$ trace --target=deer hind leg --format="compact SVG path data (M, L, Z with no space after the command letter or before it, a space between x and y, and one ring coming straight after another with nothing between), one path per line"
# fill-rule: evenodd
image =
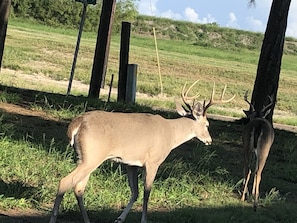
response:
M83 219L85 223L89 223L90 221L85 208L84 205L83 196L85 189L86 186L89 179L90 174L88 174L83 180L76 184L74 191L79 207L83 217Z
M130 200L128 204L124 210L119 217L115 221L115 223L123 223L125 220L128 214L134 203L137 199L139 194L138 183L138 167L136 166L131 166L127 165L127 171L129 186L131 190L131 196Z
M57 218L59 207L63 199L64 193L70 189L75 187L76 192L77 192L76 196L79 196L80 198L77 197L80 208L82 207L84 209L83 205L81 206L82 202L82 195L83 194L79 195L78 191L84 191L84 188L88 180L90 173L98 166L91 168L87 166L84 166L80 164L68 175L65 177L61 179L58 189L54 205L51 217L49 223L55 223ZM89 223L88 217L85 218L85 215L84 218L85 223ZM83 187L83 190L78 189ZM84 213L85 211L82 212L84 216Z
M243 178L244 176L243 185L243 190L241 200L244 201L245 201L245 197L248 192L248 184L250 179L251 171L251 164L254 158L250 151L250 146L246 144L246 141L244 141L243 158L243 163L244 161L243 168Z
M265 164L268 154L259 154L259 157L257 159L257 163L254 180L253 186L253 190L252 192L254 199L254 210L256 211L258 206L259 198L259 190L261 179L262 172L264 168Z
M251 173L251 169L249 169L249 171L245 174L245 178L243 182L243 186L244 185L242 194L241 201L245 201L245 196L248 192L248 185L250 178Z
M257 170L255 173L253 187L252 193L254 200L254 205L253 203L254 211L256 211L257 210L259 197L259 186L261 179L261 175Z

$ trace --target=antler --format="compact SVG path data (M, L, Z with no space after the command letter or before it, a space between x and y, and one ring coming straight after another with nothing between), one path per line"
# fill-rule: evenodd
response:
M244 97L244 101L246 101L250 106L250 111L253 112L255 111L254 105L250 102L248 100L248 89L245 93Z
M262 114L266 113L266 111L270 109L270 108L273 104L273 98L270 96L268 96L270 103L262 108L261 112Z
M215 83L214 83L212 92L210 100L208 104L206 105L205 106L206 102L204 99L203 108L203 114L205 117L207 109L211 106L215 104L226 103L230 102L231 101L235 98L235 95L234 95L229 99L225 100L223 99L226 89L227 85L225 85L224 89L222 91L221 96L219 100L214 100L215 90Z
M249 102L247 98L248 96L248 91L246 91L244 96L244 100L250 105L250 109L248 110L243 110L243 111L246 115L248 118L253 119L256 117L258 117L265 118L270 111L271 107L273 104L273 100L272 96L267 95L270 102L259 111L257 112L254 106L251 102Z
M191 89L196 85L199 80L196 80L187 90L185 93L185 88L187 84L186 82L183 87L181 92L181 96L182 100L189 110L192 111L193 109L193 107L195 103L195 99L200 96L198 92L196 95L189 97L188 94ZM192 105L191 105L186 101L190 100L192 101Z

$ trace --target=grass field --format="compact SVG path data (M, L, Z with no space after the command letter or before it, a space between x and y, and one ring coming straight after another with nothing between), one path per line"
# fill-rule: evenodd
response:
M214 48L198 46L189 41L159 39L158 43L162 83L164 87L163 97L145 102L141 97L137 98L139 104L154 103L154 106L174 108L172 97L178 97L181 88L185 82L192 82L198 79L201 81L195 90L199 92L202 100L209 97L214 81L219 89L225 84L229 85L226 96L234 94L238 95L231 105L235 112L231 112L231 116L242 117L242 110L247 106L243 99L244 92L248 90L252 91L259 57L259 51L243 49L222 50ZM68 80L72 63L76 41L77 31L58 29L32 24L27 24L12 20L7 33L6 46L3 62L3 68L13 70L16 74L20 72L31 75L33 79L42 76L57 80ZM153 37L141 36L135 33L131 33L131 42L129 63L138 64L137 91L152 96L160 96L160 84ZM286 124L297 125L295 118L297 109L296 81L297 74L296 55L287 54L283 56L282 69L280 79L277 103L275 113L274 120ZM83 33L75 74L75 79L89 84L96 40L96 33ZM109 85L112 74L115 75L113 86L117 87L119 60L120 40L118 36L113 36L112 39L106 77L106 85ZM32 83L32 80L27 81L19 81L20 75L16 78L2 70L1 83L10 85L28 88L41 88L46 89L46 85L39 83ZM72 91L74 95L87 94L89 89L82 91L74 86ZM67 86L63 89L50 86L49 91L62 93L66 92Z
M237 95L236 100L222 107L213 108L210 112L241 116L241 110L247 108L242 98L246 89L252 89L259 54L255 51L240 50L236 53L232 52L193 46L190 42L159 40L158 44L165 95L159 96L159 87L153 39L132 34L130 53L130 62L139 64L137 88L139 92L145 93L146 97L138 97L136 105L127 105L115 103L115 96L110 103L106 103L106 95L100 96L100 100L88 100L85 96L88 92L75 85L71 96L65 98L66 88L51 80L66 81L69 75L76 38L76 31L56 29L43 26L12 21L8 29L0 86L1 97L0 110L0 165L1 169L0 188L0 221L5 223L16 222L47 222L59 180L75 167L75 154L68 144L65 133L68 123L73 117L87 109L93 109L157 113L168 118L176 118L176 114L166 109L173 109L173 98L178 96L184 81L192 82L199 78L199 91L202 98L209 97L213 82L217 82L217 90L227 83L227 97L233 94ZM251 201L240 202L242 170L242 164L240 155L242 122L219 121L210 119L210 130L213 140L212 146L205 146L196 140L192 140L173 151L159 169L151 195L149 206L149 222L165 223L196 222L296 222L297 192L296 133L280 130L275 131L276 137L262 177L260 207L257 212L253 211ZM111 162L105 162L91 177L85 196L86 206L93 222L113 222L128 201L129 190L124 167ZM294 123L296 112L296 92L297 70L294 62L296 56L284 55L277 109L276 113L286 117L284 122ZM96 35L92 33L84 33L81 46L75 77L83 83L88 83L90 74ZM80 216L73 193L69 192L65 196L58 222L80 222ZM119 46L119 37L113 37L107 77L108 84L112 73L117 75ZM142 194L141 188L140 196L126 222L140 222L140 217Z

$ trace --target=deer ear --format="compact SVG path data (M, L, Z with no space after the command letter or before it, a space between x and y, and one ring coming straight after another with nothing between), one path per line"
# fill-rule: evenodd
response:
M181 116L185 116L189 114L189 112L184 109L184 108L179 101L175 100L176 108L177 113Z
M203 107L204 108L202 104L198 102L198 103L193 106L193 109L192 114L195 119L199 119L199 117L203 115L204 111Z

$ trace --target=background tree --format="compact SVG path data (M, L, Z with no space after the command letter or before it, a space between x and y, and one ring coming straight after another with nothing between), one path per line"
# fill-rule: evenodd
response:
M117 3L116 10L114 18L113 31L117 33L119 33L121 30L121 25L123 21L133 23L137 16L138 16L138 12L137 8L136 3L137 0L117 0Z
M0 5L0 70L1 68L2 60L4 48L5 39L6 37L6 33L8 21L9 12L11 4L11 0L1 0Z
M279 78L280 74L282 57L283 53L283 49L285 38L285 31L286 33L288 14L291 0L273 0L270 12L262 46L259 60L258 64L257 73L254 85L251 102L254 105L256 112L260 112L264 106L269 103L269 96L273 99L273 103L272 108L270 112L266 118L272 123L272 118L276 101L279 82ZM249 2L253 3L256 1L252 0Z

